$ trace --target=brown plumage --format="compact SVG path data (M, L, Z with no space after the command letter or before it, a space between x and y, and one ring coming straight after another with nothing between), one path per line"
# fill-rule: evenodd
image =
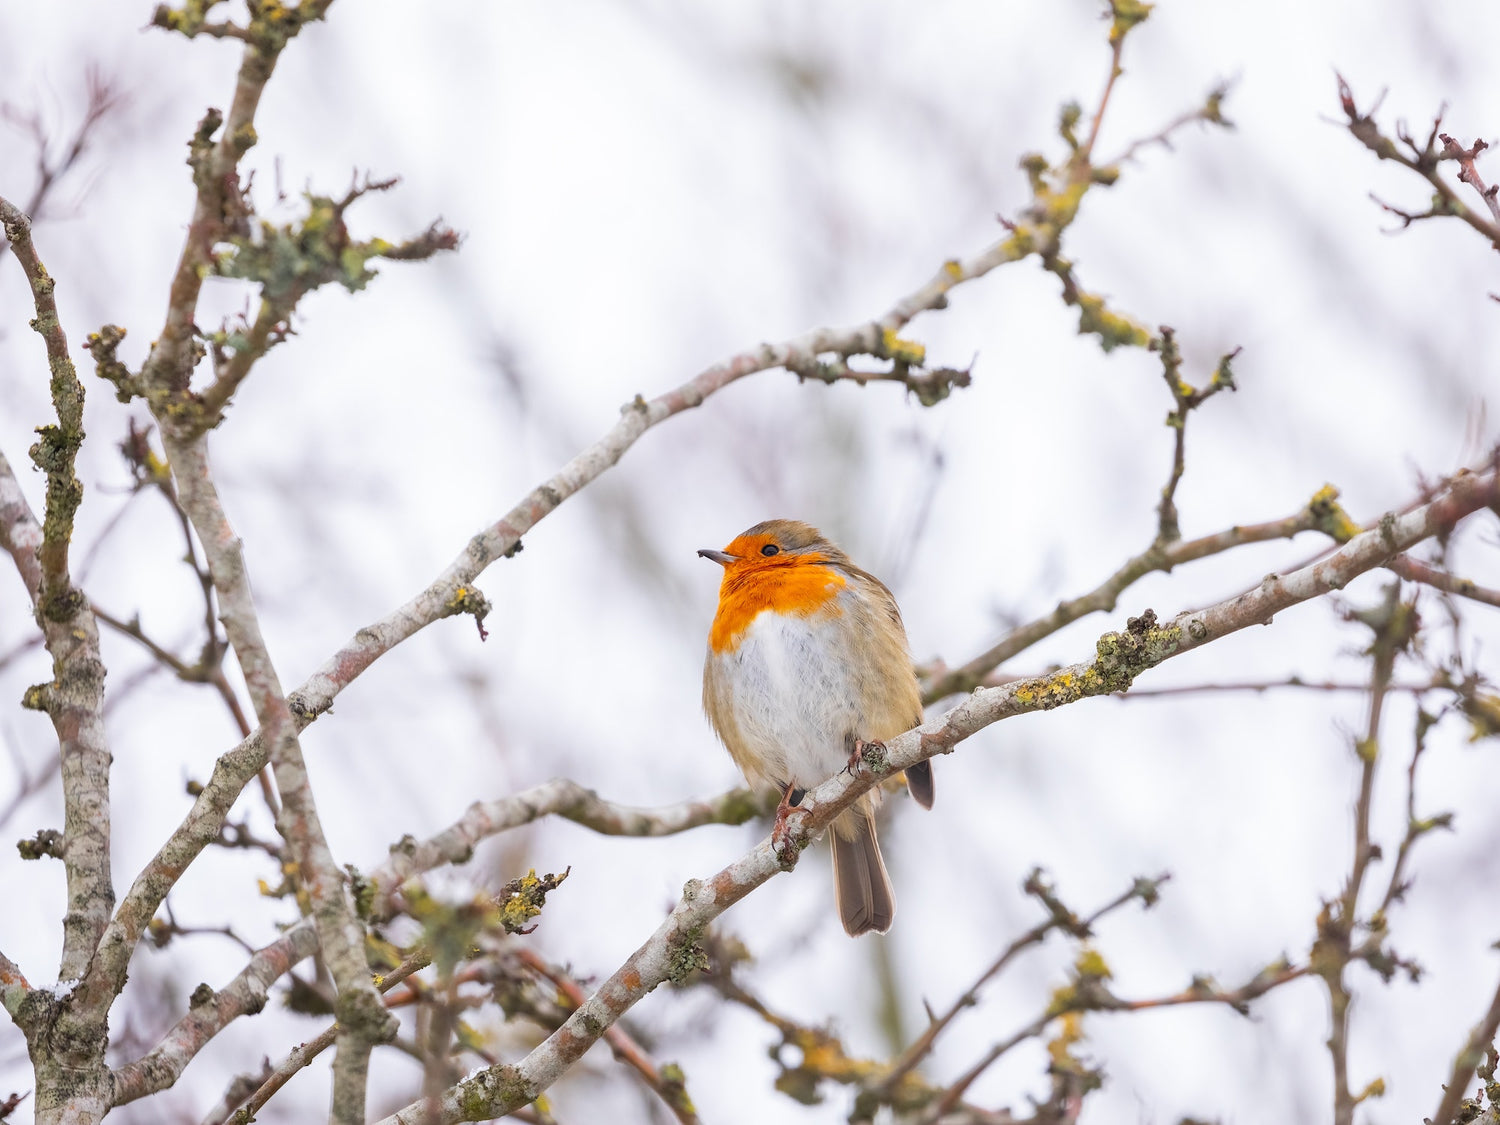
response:
M802 793L845 767L857 745L891 738L921 723L921 698L899 610L891 593L809 524L775 519L750 528L721 551L698 552L724 566L718 609L710 633L704 676L704 710L734 760L751 784L777 784L784 794L777 820L778 834ZM836 819L831 835L837 900L842 924L851 935L888 929L894 916L894 896L876 838L871 794ZM908 787L919 804L930 809L934 794L930 762L907 770Z

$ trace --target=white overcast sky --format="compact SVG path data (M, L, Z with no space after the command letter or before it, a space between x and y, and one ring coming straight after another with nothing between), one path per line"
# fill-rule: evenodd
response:
M259 113L254 195L268 218L288 221L304 188L340 194L356 169L404 181L350 213L356 235L404 236L439 216L466 236L460 254L429 265L388 265L364 294L322 291L305 301L294 339L257 366L211 446L284 683L297 684L350 634L424 586L473 534L610 425L623 401L659 392L757 342L874 317L952 258L983 249L1027 200L1022 153L1058 154L1058 105L1095 102L1108 64L1095 2L398 3L339 3L286 51ZM439 830L473 801L564 774L619 800L652 805L723 790L737 778L699 713L699 666L718 575L694 554L771 515L818 523L897 592L918 659L967 660L1006 628L1090 588L1149 541L1171 449L1158 362L1140 350L1103 355L1057 298L1057 282L1029 261L966 287L910 328L937 362L973 366L974 386L929 411L890 386L802 386L782 372L756 375L648 435L596 486L563 507L479 583L496 605L483 646L467 619L432 627L366 673L304 739L335 853L368 869L397 837ZM1186 536L1289 514L1330 481L1358 520L1373 518L1494 442L1497 257L1458 222L1424 224L1396 238L1369 193L1420 210L1423 184L1365 152L1339 125L1334 72L1422 132L1441 103L1461 140L1500 133L1499 11L1471 3L1171 1L1132 37L1100 150L1122 150L1231 78L1233 133L1192 128L1126 166L1118 186L1091 194L1065 245L1085 284L1146 324L1175 326L1194 381L1237 345L1239 388L1193 416L1179 507ZM995 726L937 765L938 808L895 807L886 845L901 908L888 944L910 1027L955 996L1036 913L1018 884L1038 864L1081 909L1164 867L1175 875L1158 909L1115 916L1097 939L1125 996L1177 991L1198 971L1233 985L1282 953L1305 956L1320 896L1336 894L1347 860L1361 698L1279 694L1086 704ZM129 100L36 227L74 348L103 322L128 327L123 357L136 364L159 327L192 196L184 144L207 106L228 104L237 45L148 30L149 2L60 0L0 7L0 99L71 128L88 64L115 78ZM1420 1121L1499 974L1494 752L1452 721L1433 736L1418 811L1457 810L1459 833L1425 842L1394 940L1430 970L1420 989L1357 970L1352 1080L1386 1079L1370 1122ZM1088 1020L1089 1049L1111 1075L1084 1121L1314 1123L1330 1118L1325 996L1305 981L1257 1005L1254 1020L1207 1008ZM604 977L648 934L688 878L709 874L750 847L760 829L708 829L664 842L604 840L564 823L504 838L455 879L493 886L528 867L573 870L529 941L584 976ZM854 1049L886 1051L874 1013L876 939L850 944L835 923L825 859L817 854L725 917L759 960L746 978L769 1003L810 1024L832 1019ZM204 776L235 735L211 697L155 677L113 709L116 881L122 889L186 809L183 781ZM684 1071L706 1123L844 1120L845 1092L805 1109L772 1090L771 1030L748 1015L662 991L631 1016ZM171 516L145 495L134 500L87 576L91 596L187 653L200 613ZM1163 667L1140 686L1363 674L1361 633L1318 604ZM1312 535L1158 575L1016 661L1015 671L1088 657L1098 633L1149 606L1164 615L1228 595L1318 548ZM41 481L24 460L33 427L47 419L46 374L19 270L0 258L0 444L40 509ZM155 1041L199 979L220 985L240 964L230 943L205 936L135 960L121 1057ZM237 1025L191 1066L177 1090L119 1119L198 1121L231 1075L314 1034L314 1023L277 1011ZM213 855L172 896L178 919L269 941L290 910L254 892L274 872L251 857ZM1025 960L946 1036L930 1074L950 1078L1036 1013L1062 978L1062 945ZM23 864L0 847L0 946L39 981L56 961L64 894L56 863ZM80 545L91 545L126 502L127 475L114 448L133 416L90 372ZM559 1121L651 1119L603 1051L555 1094ZM0 800L51 752L51 727L12 705L0 713ZM1389 846L1400 832L1413 708L1392 704L1375 820ZM1042 1051L1026 1048L990 1072L974 1096L1019 1107L1044 1088ZM24 200L33 183L26 136L0 121L0 195ZM260 1120L316 1120L327 1086L320 1070L297 1079ZM1474 579L1500 585L1494 519L1461 538L1455 558ZM0 577L0 653L31 630L19 582ZM60 795L49 788L5 827L10 840L60 822ZM0 1026L0 1094L30 1085L19 1033ZM394 1053L376 1073L372 1110L401 1100L416 1072ZM44 653L0 670L0 700L49 675ZM1500 643L1500 613L1473 607L1466 646L1490 655ZM106 636L112 690L145 666L135 649ZM211 282L199 324L243 308L244 290ZM1380 595L1375 574L1345 592L1356 606Z

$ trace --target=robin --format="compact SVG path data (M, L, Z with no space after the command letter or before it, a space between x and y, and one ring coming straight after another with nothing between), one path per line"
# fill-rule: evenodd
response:
M899 610L890 591L807 523L773 520L754 525L721 550L700 550L698 554L724 566L718 606L709 636L703 691L705 714L749 783L778 785L782 792L773 837L780 837L791 811L808 790L845 767L857 767L864 749L920 724L923 704ZM836 896L841 922L851 936L890 929L896 904L876 838L873 794L867 794L835 820L831 836ZM931 763L925 761L905 771L908 789L919 804L930 809L935 795Z

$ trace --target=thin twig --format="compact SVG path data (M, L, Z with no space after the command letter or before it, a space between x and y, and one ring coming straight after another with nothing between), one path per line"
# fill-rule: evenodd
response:
M1345 979L1347 967L1356 955L1351 939L1358 921L1359 898L1370 863L1379 853L1370 836L1371 803L1379 753L1381 717L1397 656L1408 647L1416 631L1415 607L1401 601L1399 584L1393 582L1381 604L1354 616L1369 626L1375 636L1369 650L1372 665L1368 719L1364 736L1356 741L1354 747L1360 766L1360 782L1354 809L1354 837L1350 871L1341 894L1333 902L1325 903L1317 919L1317 935L1311 960L1329 995L1331 1030L1326 1044L1332 1061L1335 1125L1352 1125L1354 1109L1360 1100L1350 1088L1348 1066L1349 1011L1352 997Z
M1409 221L1429 215L1450 214L1459 218L1485 237L1495 247L1500 250L1500 214L1495 211L1496 201L1492 193L1485 194L1486 203L1497 218L1493 221L1481 215L1465 204L1453 187L1439 172L1439 160L1444 154L1436 146L1441 118L1440 114L1425 145L1420 145L1406 134L1401 137L1410 154L1403 152L1396 142L1382 134L1373 116L1374 110L1364 113L1358 110L1351 89L1341 75L1336 75L1341 106L1349 132L1379 158L1393 160L1421 176L1436 192L1433 208L1423 216L1406 216L1397 209L1381 204Z
M1164 547L1180 538L1179 520L1174 495L1185 471L1185 438L1189 414L1206 400L1223 390L1235 390L1231 365L1240 349L1236 349L1223 357L1209 382L1203 388L1195 388L1181 377L1181 357L1172 328L1163 324L1151 346L1161 357L1164 379L1173 398L1174 408L1167 418L1167 425L1174 430L1174 449L1172 467L1167 484L1163 488L1158 508L1158 531L1155 543Z
M979 990L1002 971L1020 952L1043 941L1054 930L1061 928L1080 938L1087 937L1093 925L1105 916L1137 898L1149 906L1154 903L1159 886L1171 876L1164 873L1155 879L1137 879L1130 888L1086 917L1079 919L1066 910L1058 909L1055 898L1037 895L1045 903L1049 903L1049 916L1012 941L1000 955L943 1014L930 1020L927 1028L902 1053L892 1064L889 1072L875 1089L876 1095L885 1095L930 1053L938 1038L962 1011L977 1004ZM1027 880L1026 889L1033 894L1040 873L1035 873Z
M775 791L755 793L739 788L706 800L697 800L651 809L616 804L568 779L555 779L510 796L472 805L458 822L424 842L409 842L393 849L387 862L368 876L371 917L386 918L394 908L393 898L407 879L445 864L466 862L482 839L550 815L557 815L605 835L649 837L671 835L709 824L737 825L770 812L775 805Z
M1259 524L1234 526L1215 534L1188 541L1179 541L1165 546L1155 541L1144 551L1128 560L1095 589L1086 594L1059 603L1053 611L1011 631L994 646L958 668L941 670L929 680L924 690L924 701L929 704L979 686L993 669L1071 623L1093 613L1114 611L1120 594L1146 575L1219 554L1241 545L1290 538L1316 527L1316 520L1307 508L1292 516Z
M272 984L317 949L317 937L311 928L294 927L275 942L255 952L246 966L225 988L216 991L203 985L193 996L190 1009L150 1052L114 1071L114 1105L118 1106L171 1087L198 1052L229 1023L243 1015L257 1013L264 1007Z
M1132 1000L1115 997L1099 982L1092 982L1088 989L1076 988L1068 989L1066 1003L1054 1002L1047 1010L1006 1039L997 1043L947 1088L942 1095L920 1118L921 1125L934 1125L955 1107L970 1087L997 1061L1021 1043L1040 1036L1053 1021L1071 1012L1130 1012L1194 1004L1223 1004L1246 1015L1250 1002L1283 985L1309 974L1309 968L1278 962L1262 970L1238 989L1223 990L1206 978L1197 978L1183 991L1162 996Z
M662 1101L682 1125L699 1125L699 1118L679 1077L669 1077L639 1044L617 1025L608 1029L603 1036L617 1058L637 1072L644 1082ZM516 958L555 985L575 1010L586 1002L586 994L574 979L564 971L550 964L526 947L515 949Z
M1446 133L1440 133L1439 138L1443 143L1443 155L1458 162L1460 166L1459 180L1468 184L1481 196L1496 223L1500 225L1500 202L1495 199L1500 186L1487 186L1478 172L1476 163L1478 154L1489 147L1483 139L1477 139L1469 149L1464 149L1456 140Z
M1405 553L1394 558L1387 564L1387 568L1406 580L1427 585L1447 593L1464 597L1491 606L1500 607L1500 590L1479 586L1471 580L1458 577L1413 558Z
M40 220L48 197L77 164L89 147L97 128L124 100L116 88L97 68L90 66L85 73L87 101L84 116L72 137L64 146L60 157L56 161L49 159L49 139L40 114L35 111L21 111L10 105L0 105L0 115L30 133L36 149L36 167L37 179L30 198L22 210L34 220ZM8 237L0 242L0 256L8 247Z
M492 1067L474 1074L444 1094L437 1122L445 1124L476 1114L500 1115L532 1102L554 1082L624 1013L666 979L682 979L699 964L695 942L707 926L724 911L795 862L800 850L884 775L948 751L979 730L1012 715L1049 709L1125 688L1139 672L1238 631L1267 622L1279 611L1345 587L1352 579L1433 535L1448 534L1466 516L1500 501L1500 475L1494 471L1457 477L1437 498L1405 515L1384 520L1379 530L1358 535L1323 560L1304 570L1269 577L1255 588L1215 606L1182 615L1161 626L1149 612L1132 621L1127 631L1099 638L1094 659L1003 688L979 689L946 715L886 742L884 768L829 779L804 795L800 815L788 822L782 847L774 849L769 839L706 881L691 880L669 917L556 1032L518 1063ZM397 1125L415 1120L420 1103L381 1120L380 1125Z
M269 1099L295 1075L335 1042L340 1026L335 1022L307 1042L300 1045L267 1071L259 1085L247 1096L230 1105L223 1120L242 1125L248 1125ZM430 951L420 949L407 957L398 968L376 979L375 986L380 992L387 992L430 964L432 959ZM287 933L289 938L297 928L310 937L314 932L305 922Z

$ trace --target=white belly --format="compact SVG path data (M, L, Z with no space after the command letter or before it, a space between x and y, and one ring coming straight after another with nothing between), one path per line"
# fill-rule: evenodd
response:
M851 741L862 725L855 686L845 663L833 655L837 650L834 624L826 619L820 622L771 612L760 613L732 652L719 656L718 681L728 699L743 746L765 766L764 779L809 789L846 766Z

